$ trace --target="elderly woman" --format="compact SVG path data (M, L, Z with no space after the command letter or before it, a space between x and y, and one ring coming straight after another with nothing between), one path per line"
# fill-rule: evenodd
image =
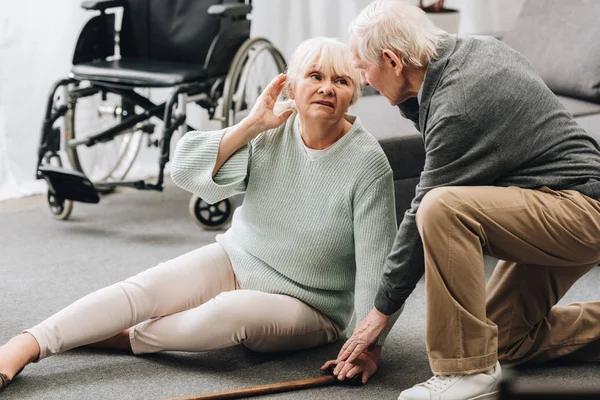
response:
M333 39L317 38L303 42L294 53L287 74L278 76L267 87L248 116L235 126L217 132L190 132L178 142L172 168L172 178L176 184L212 203L244 191L244 203L236 210L231 228L210 244L86 296L34 327L15 337L0 348L0 387L5 386L27 364L79 346L89 345L126 350L139 354L163 351L208 351L242 344L255 351L266 352L305 349L334 342L344 333L354 315L359 322L367 315L375 299L385 258L390 250L396 233L392 172L383 151L357 118L346 114L359 95L359 72L353 65L348 47ZM364 382L375 370L381 348L377 347L360 359L353 373L363 373ZM297 110L274 111L276 100L284 88Z

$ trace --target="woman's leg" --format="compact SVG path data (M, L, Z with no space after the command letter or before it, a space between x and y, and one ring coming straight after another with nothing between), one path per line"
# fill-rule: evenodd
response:
M228 256L219 244L215 243L201 248L147 270L126 280L99 290L79 300L12 340L0 348L0 370L10 378L22 367L31 361L31 357L24 357L33 351L32 338L38 346L34 359L41 359L73 348L105 340L132 326L148 319L167 315L198 306L224 291L235 290L238 286Z
M219 349L241 344L255 351L268 352L305 349L336 341L342 333L338 326L318 311L299 300L293 297L250 290L237 290L223 293L198 307L157 319L146 321L129 330L134 354L151 353L168 350L173 351L205 351Z
M85 345L85 347L89 347L98 348L118 350L129 352L131 352L131 346L129 338L129 329L126 329L113 336L103 340Z

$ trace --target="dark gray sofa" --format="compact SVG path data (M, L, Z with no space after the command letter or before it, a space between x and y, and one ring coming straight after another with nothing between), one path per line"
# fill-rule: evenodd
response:
M600 143L600 41L600 1L578 0L528 0L524 5L513 29L502 37L503 41L523 54L533 65L549 87L585 130ZM367 129L378 139L391 164L394 174L397 218L399 222L410 205L424 162L423 139L412 123L401 116L397 107L392 107L382 95L367 95L360 99L349 111L359 116Z

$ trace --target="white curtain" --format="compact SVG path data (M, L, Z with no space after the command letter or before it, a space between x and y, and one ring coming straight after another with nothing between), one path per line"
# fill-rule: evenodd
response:
M45 183L34 179L37 150L47 97L51 86L58 79L67 76L71 66L71 60L76 40L83 25L94 14L80 9L78 0L15 0L5 2L0 13L0 200L40 193L45 190ZM272 41L288 59L295 47L304 39L318 35L336 37L347 43L347 25L370 0L253 0L253 36L263 36ZM510 28L519 12L524 0L448 0L447 5L461 10L460 33L471 33L504 31ZM138 168L138 173L155 174L157 170L156 153L144 148ZM195 125L201 128L214 125L207 124L204 115L191 115L195 120ZM157 95L153 93L152 98L156 100ZM416 4L418 0L409 0Z
M283 53L288 58L299 43L308 38L315 36L325 36L336 37L345 42L348 40L347 27L350 22L371 0L254 0L253 27L253 35L268 37ZM511 28L515 21L525 0L447 0L446 7L458 9L461 15L458 33L471 34L497 32L505 31ZM418 0L405 0L413 4L418 4ZM426 5L434 1L427 0Z
M46 100L52 83L60 77L65 77L69 70L72 53L78 33L86 17L81 9L74 5L72 0L22 0L6 2L0 15L0 200L13 197L19 197L43 191L44 183L34 180L37 149Z
M52 85L61 78L66 78L71 68L71 62L77 39L81 30L87 21L98 13L81 9L79 0L21 0L6 2L0 14L0 200L25 196L46 191L45 181L35 179L35 169L43 119L47 101ZM130 174L137 178L156 174L158 167L158 154L156 149L148 149L144 145L136 163Z

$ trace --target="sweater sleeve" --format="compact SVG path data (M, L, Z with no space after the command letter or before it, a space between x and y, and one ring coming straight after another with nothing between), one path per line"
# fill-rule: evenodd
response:
M384 314L389 315L400 309L424 273L424 248L416 224L416 214L422 199L433 188L447 186L473 186L489 184L497 179L499 174L503 169L497 145L493 138L480 134L471 120L466 116L451 116L442 119L428 128L425 134L425 148L426 156L424 168L409 210L405 213L391 251L386 261L382 280L375 303L376 308Z
M355 199L354 210L354 231L356 271L355 284L355 321L360 323L373 308L385 260L391 248L396 232L396 224L394 198L393 172L389 171L375 180ZM379 339L379 344L383 344L388 331ZM399 316L399 311L395 317ZM389 326L393 325L394 320Z
M243 146L225 162L213 179L212 174L216 162L219 146L225 130L210 132L195 131L188 133L178 141L171 167L171 177L176 184L183 189L189 191L205 200L208 204L213 204L224 199L245 191L250 155L250 145Z

